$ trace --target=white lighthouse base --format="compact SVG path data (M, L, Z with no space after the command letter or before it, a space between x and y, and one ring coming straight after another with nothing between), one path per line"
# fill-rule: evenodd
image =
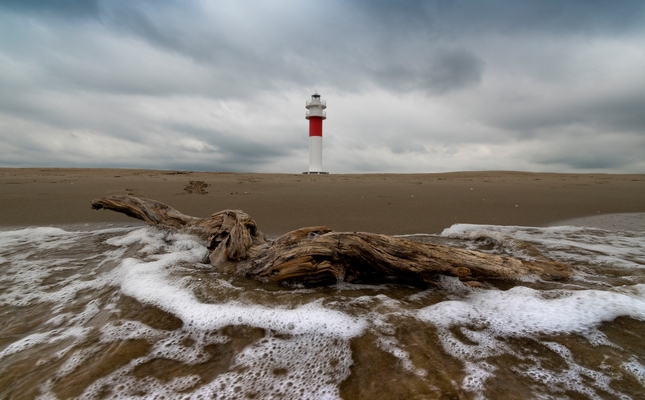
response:
M302 173L304 174L328 174L328 172L322 172L322 136L309 136L309 167L308 171Z

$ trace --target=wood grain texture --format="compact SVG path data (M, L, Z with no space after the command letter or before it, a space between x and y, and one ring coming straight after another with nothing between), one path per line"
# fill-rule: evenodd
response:
M207 218L198 218L185 215L173 208L158 201L130 196L111 196L92 201L92 208L113 210L141 220L155 227L187 232L206 240L212 266L219 271L266 281L307 286L329 285L341 281L352 283L377 283L396 282L422 287L436 284L442 275L453 276L467 282L489 279L517 279L529 275L536 275L545 280L565 279L573 273L566 265L539 256L531 261L512 257L485 253L435 244L423 243L386 235L362 232L335 232L324 226L302 228L285 234L272 241L268 241L250 216L239 210L226 210L215 213Z

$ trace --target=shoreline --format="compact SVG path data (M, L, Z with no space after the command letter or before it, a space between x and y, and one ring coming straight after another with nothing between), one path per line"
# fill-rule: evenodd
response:
M603 214L560 221L551 224L552 227L559 226L590 227L606 230L624 231L645 232L645 213L618 213L616 214Z
M361 231L390 234L438 233L456 223L503 225L542 226L567 223L602 223L603 218L616 226L617 214L645 213L645 174L570 174L503 171L485 171L407 174L345 174L315 175L116 169L73 168L0 168L0 228L107 223L135 225L138 221L118 213L92 210L89 205L93 199L113 195L131 195L159 200L186 214L201 217L226 209L241 209L252 217L265 234L277 235L306 226L325 225L337 231ZM645 230L643 219L637 216L628 223ZM190 185L190 181L203 182L208 186ZM576 220L591 217L598 222ZM201 186L205 193L198 194Z

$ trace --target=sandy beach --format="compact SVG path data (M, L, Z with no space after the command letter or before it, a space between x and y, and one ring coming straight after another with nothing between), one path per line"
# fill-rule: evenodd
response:
M224 209L242 209L258 222L261 231L275 236L304 226L325 225L337 231L365 231L389 234L438 233L456 223L533 226L548 226L560 221L619 213L645 213L645 175L565 174L494 171L420 174L361 174L339 175L261 174L108 169L0 168L0 227L63 225L104 222L111 223L135 223L131 218L112 212L91 210L90 203L94 198L126 194L159 200L187 214L202 217ZM186 190L191 181L207 183L202 194Z
M645 175L555 174L512 172L462 172L435 174L309 175L217 173L104 169L32 169L0 169L0 398L193 398L260 399L287 398L372 399L641 398L644 392L645 350L642 339L645 323ZM324 224L337 231L362 231L395 234L428 233L411 238L431 246L452 246L457 251L476 250L483 266L489 257L511 257L536 264L554 261L572 269L566 280L536 275L510 279L481 278L480 286L460 276L437 276L428 289L388 280L381 284L350 283L345 274L324 288L280 285L234 273L225 263L208 264L210 252L202 239L179 231L147 229L142 223L117 212L90 209L93 198L127 194L160 200L187 214L203 217L224 209L240 209L248 213L269 238L301 227ZM332 260L355 246L341 233ZM415 253L401 251L401 261Z

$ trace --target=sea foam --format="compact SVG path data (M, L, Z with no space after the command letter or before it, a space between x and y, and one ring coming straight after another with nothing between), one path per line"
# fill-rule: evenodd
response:
M147 227L73 232L55 228L33 228L0 232L0 306L7 323L4 336L11 339L0 349L0 359L9 369L27 360L40 377L28 379L28 388L37 385L42 399L60 396L60 385L93 369L104 371L83 382L76 395L85 398L181 397L192 398L340 398L344 381L369 391L371 362L379 362L404 390L407 384L435 397L443 374L451 379L442 389L454 395L463 389L481 398L501 380L511 379L516 387L526 388L526 397L558 398L572 391L588 397L619 397L631 394L621 377L630 377L642 389L645 359L620 345L632 337L611 321L618 319L638 331L645 319L644 234L574 227L533 228L468 225L453 225L440 236L425 235L424 240L537 259L544 256L568 263L578 273L563 282L488 282L488 289L473 288L453 277L441 278L437 287L425 291L393 285L374 286L341 284L325 289L296 289L263 284L214 272L207 261L208 251L202 241L191 236ZM609 350L597 365L583 354Z
M123 293L135 298L143 303L151 304L180 318L186 326L202 330L216 330L228 325L247 325L289 334L314 333L341 337L347 339L361 334L365 326L365 322L342 313L322 307L319 301L292 308L265 307L260 305L249 305L234 301L221 304L206 304L197 300L190 287L174 281L168 276L171 270L182 263L197 263L203 261L208 252L204 246L193 240L183 237L170 243L155 242L143 232L133 232L128 237L138 239L145 244L143 252L149 252L151 247L157 251L163 246L168 254L158 255L151 261L128 258L121 264L119 284ZM116 241L110 243L133 243L129 240Z
M604 321L610 321L620 316L626 316L645 321L645 297L616 292L592 290L574 291L559 290L551 292L540 291L525 287L518 286L505 291L491 290L473 292L467 299L458 301L444 301L419 310L419 318L440 327L448 328L455 325L470 325L478 329L484 329L497 337L523 336L530 334L584 333L597 326ZM639 291L645 289L645 285L639 284L635 289Z

